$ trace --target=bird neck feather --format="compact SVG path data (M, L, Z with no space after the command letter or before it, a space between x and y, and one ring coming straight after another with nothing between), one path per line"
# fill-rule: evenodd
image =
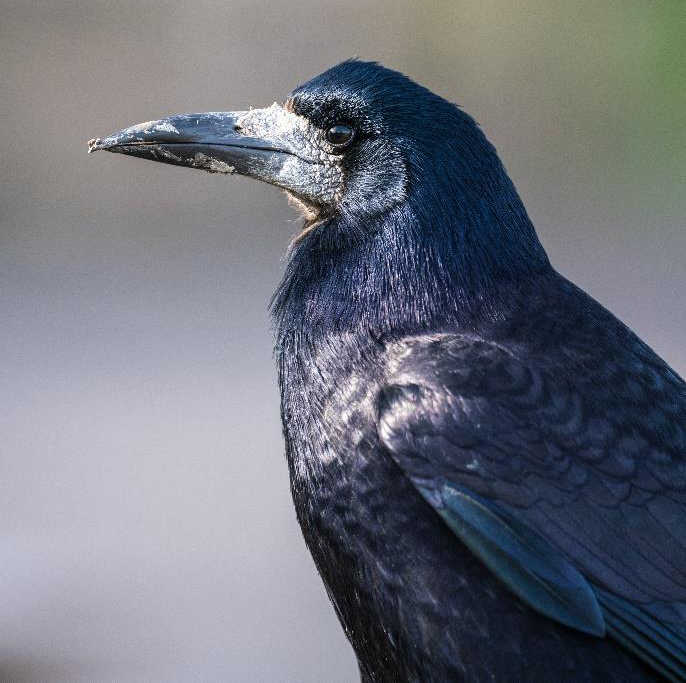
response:
M467 326L481 318L497 318L503 312L503 304L519 281L550 270L549 262L515 189L486 138L481 156L490 162L474 169L444 167L427 175L409 167L414 180L403 202L381 213L366 216L358 210L353 217L342 212L316 226L293 245L283 279L272 301L272 311L278 343L292 332L314 339L338 331L378 335L426 330L450 325Z

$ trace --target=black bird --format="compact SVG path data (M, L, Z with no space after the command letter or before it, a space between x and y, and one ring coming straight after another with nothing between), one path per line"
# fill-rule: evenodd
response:
M686 680L686 383L609 311L553 270L524 208L493 147L467 113L400 74L373 63L347 60L293 91L283 105L241 112L180 115L142 124L90 143L90 147L211 171L242 173L282 187L304 209L305 225L291 247L285 274L272 303L286 448L294 500L303 534L358 660L363 681L605 681Z

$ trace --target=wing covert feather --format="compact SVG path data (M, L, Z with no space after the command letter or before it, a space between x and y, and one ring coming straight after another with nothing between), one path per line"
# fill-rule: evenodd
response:
M448 334L405 340L392 356L386 383L379 396L378 432L389 453L445 520L447 506L436 505L438 491L449 487L485 504L487 509L532 531L603 596L599 599L610 633L674 680L683 680L686 672L686 532L686 384L645 347L624 350L625 358L606 358L590 374L573 354L539 354L496 344L475 337ZM511 552L505 573L484 561L503 580L527 570L533 558ZM488 531L470 545L449 518L447 523L478 556L485 553L476 546L492 543Z

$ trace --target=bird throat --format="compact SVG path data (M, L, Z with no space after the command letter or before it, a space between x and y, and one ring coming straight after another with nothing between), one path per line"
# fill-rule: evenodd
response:
M320 206L315 205L296 195L293 192L286 190L285 193L288 199L289 205L293 207L300 215L303 222L301 229L294 237L289 247L289 251L308 234L319 226L325 221L324 216L324 208Z

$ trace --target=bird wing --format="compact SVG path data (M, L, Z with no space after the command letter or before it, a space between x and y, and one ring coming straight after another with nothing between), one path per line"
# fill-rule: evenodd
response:
M644 346L622 349L623 358L598 359L595 373L572 372L574 365L562 352L556 365L553 353L535 355L472 336L440 335L409 339L391 349L387 380L379 395L378 432L389 453L453 531L512 590L536 610L568 626L597 635L608 632L671 679L686 681L686 384Z

